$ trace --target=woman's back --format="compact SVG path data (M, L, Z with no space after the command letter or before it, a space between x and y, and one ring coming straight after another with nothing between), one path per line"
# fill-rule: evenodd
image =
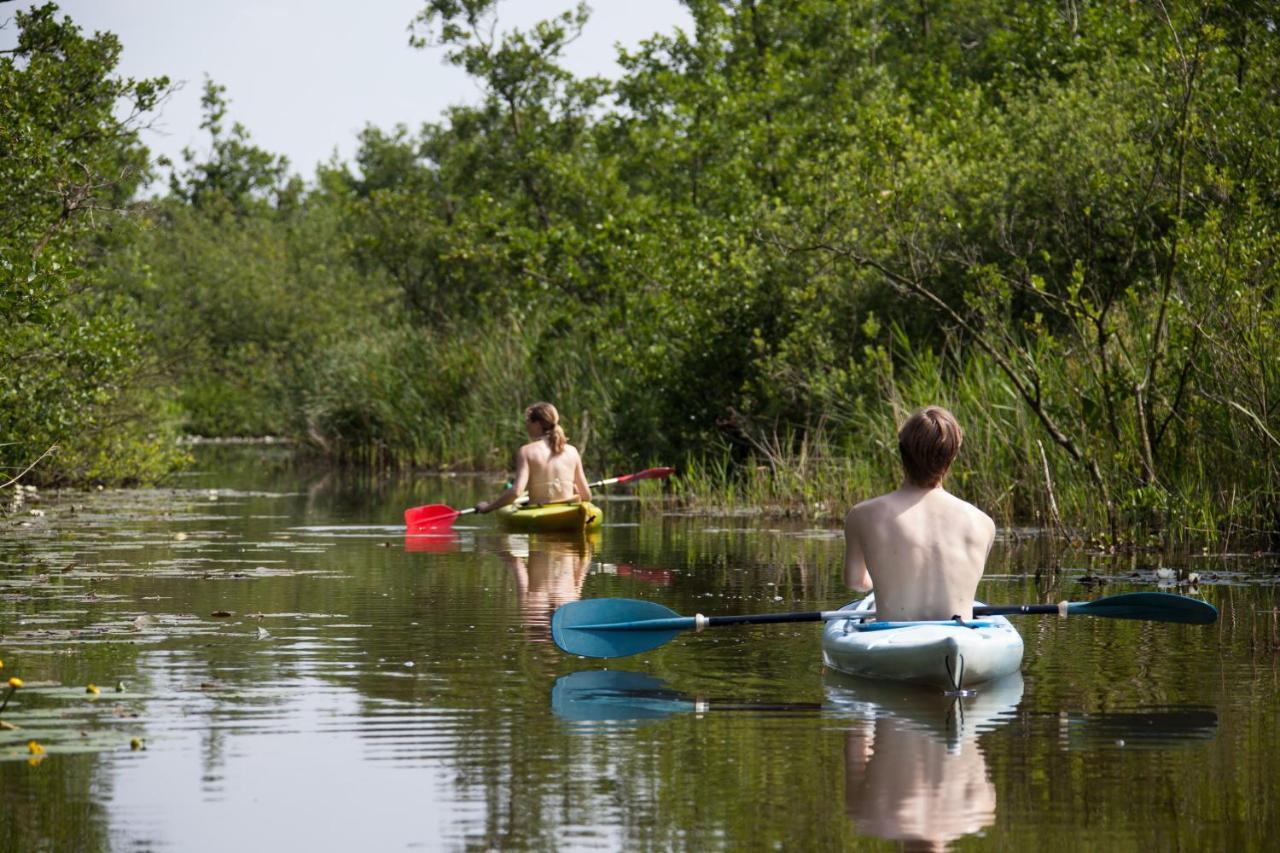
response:
M527 492L532 503L541 504L578 499L585 502L590 500L591 495L578 449L568 444L564 431L559 425L559 414L550 403L534 403L526 411L525 423L528 435L533 441L521 447L516 456L516 468L515 477L503 494L492 501L482 501L475 506L478 512L485 513L509 504Z
M528 467L529 475L527 488L531 501L535 503L547 503L571 499L578 494L576 474L581 468L580 455L574 446L566 444L559 453L553 453L547 441L537 440L522 447L521 452Z

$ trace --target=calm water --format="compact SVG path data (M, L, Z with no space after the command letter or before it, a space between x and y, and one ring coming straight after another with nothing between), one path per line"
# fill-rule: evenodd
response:
M407 545L397 524L404 506L441 500L464 506L497 487L474 478L373 479L297 470L279 450L207 449L198 470L166 489L89 493L31 505L47 513L0 518L0 651L5 675L27 681L2 715L16 730L0 730L0 848L5 850L556 849L895 849L903 844L971 849L1257 850L1280 839L1280 558L1262 553L1181 559L1055 553L1033 537L1006 537L997 547L979 596L990 602L1046 601L1157 588L1160 565L1200 574L1197 593L1222 609L1218 625L1202 627L1092 619L1018 618L1027 647L1022 676L960 701L916 690L855 683L822 670L818 625L730 628L682 636L660 650L609 663L565 657L548 640L549 615L558 604L582 597L652 598L687 614L830 608L851 599L839 583L842 540L835 531L750 519L699 519L643 508L621 491L603 501L607 527L589 541L504 535L487 519L464 518L453 536ZM31 738L47 752L30 760Z

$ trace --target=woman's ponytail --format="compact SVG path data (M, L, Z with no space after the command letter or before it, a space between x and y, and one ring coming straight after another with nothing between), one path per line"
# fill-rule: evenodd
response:
M538 402L528 407L525 414L528 421L539 423L543 429L543 437L547 442L552 454L557 455L563 451L567 443L567 437L564 431L559 425L559 416L557 410L552 404L545 402Z
M557 455L563 451L567 443L567 437L563 429L557 424L547 436L547 441L553 455Z

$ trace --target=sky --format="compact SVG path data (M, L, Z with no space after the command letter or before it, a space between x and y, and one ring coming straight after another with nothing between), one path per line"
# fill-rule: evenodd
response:
M178 160L184 146L202 153L209 147L200 130L200 96L206 75L227 89L230 119L244 124L259 147L288 157L293 169L306 176L335 153L348 160L355 151L356 133L368 123L387 128L402 122L415 130L422 122L436 120L447 106L478 102L481 92L463 71L446 63L442 49L416 50L408 46L408 24L426 0L66 0L58 6L86 31L111 31L124 45L118 73L132 77L166 76L183 86L166 102L153 130L144 131L143 141L154 153ZM687 11L677 0L594 0L591 17L581 37L567 48L565 63L574 73L618 77L617 43L630 48L654 33L693 27ZM500 26L521 28L570 8L576 0L505 0L498 8ZM26 10L39 3L22 0L0 3L0 22L11 20L15 9ZM0 49L14 45L14 26L11 21L0 33Z

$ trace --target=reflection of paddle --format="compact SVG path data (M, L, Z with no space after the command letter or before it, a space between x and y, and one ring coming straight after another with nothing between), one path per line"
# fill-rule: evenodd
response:
M1213 739L1217 733L1218 719L1215 709L1201 706L1168 706L1119 712L1109 712L1057 715L1050 722L1056 722L1063 747L1067 749L1118 746L1129 748L1145 746L1164 748L1176 743Z
M618 564L615 568L616 575L620 577L630 577L634 579L665 586L671 585L673 578L672 571L661 569L649 569L639 568L626 564Z
M749 703L699 700L691 698L668 687L661 679L640 673L623 671L580 671L563 676L554 683L551 696L552 710L559 718L574 722L620 721L663 718L680 713L712 711L791 712L811 712L820 710L823 705L815 703Z
M450 526L459 516L476 512L474 507L458 510L444 504L430 504L406 509L404 515L407 530ZM660 467L589 483L591 489L643 479L665 478L675 472L673 467ZM515 501L516 506L530 502L528 496L522 496ZM569 501L577 499L572 497Z
M716 616L683 616L655 602L616 598L600 598L570 603L558 609L552 619L552 634L557 646L567 653L589 657L612 658L640 653L663 645L685 630L748 624L790 623L874 618L874 612L844 610ZM973 616L1043 614L1074 615L1193 624L1209 624L1217 620L1217 609L1201 600L1173 594L1145 592L1123 594L1082 602L1061 602L1057 604L974 606ZM922 623L883 623L892 626Z
M457 549L461 542L459 535L451 529L447 528L443 530L437 529L415 532L406 531L404 541L404 548L406 552L446 553Z

